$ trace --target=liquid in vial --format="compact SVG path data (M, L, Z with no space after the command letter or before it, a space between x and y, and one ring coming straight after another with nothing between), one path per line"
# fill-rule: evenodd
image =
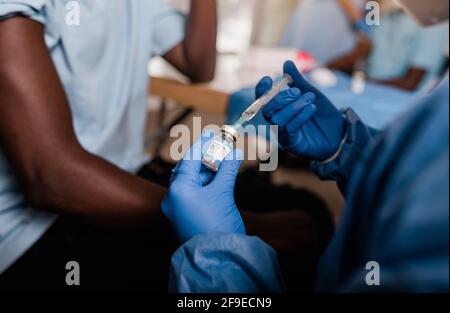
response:
M215 136L211 144L206 152L203 157L202 163L209 169L216 172L219 170L221 164L228 154L232 152L235 144L238 138L238 131L234 127L226 125L221 128L221 132Z

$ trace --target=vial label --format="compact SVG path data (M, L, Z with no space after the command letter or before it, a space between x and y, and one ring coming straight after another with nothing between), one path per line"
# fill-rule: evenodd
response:
M204 156L203 161L204 164L210 168L216 171L219 169L221 163L232 150L232 145L230 145L225 141L224 141L220 139L218 140L214 140L211 144Z
M222 142L218 142L214 141L211 145L209 151L210 154L217 160L223 161L227 155L231 152L231 150L226 143Z

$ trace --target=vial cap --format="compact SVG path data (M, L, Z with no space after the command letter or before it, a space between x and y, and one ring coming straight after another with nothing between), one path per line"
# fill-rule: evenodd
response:
M237 141L238 137L238 131L233 127L229 125L224 125L223 127L222 125L221 131L228 134L234 138L234 141Z

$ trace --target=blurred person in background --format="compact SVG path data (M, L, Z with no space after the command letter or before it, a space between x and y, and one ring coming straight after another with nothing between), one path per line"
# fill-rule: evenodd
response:
M395 0L380 0L381 12L381 25L371 27L372 51L367 62L367 75L369 79L405 90L415 90L425 85L438 77L445 62L445 47L449 33L448 22L443 24L426 28L421 27L407 14L401 9Z
M305 51L312 54L320 65L329 65L334 68L344 68L354 60L366 57L370 51L370 42L367 37L368 27L364 20L364 9L366 0L301 0L291 18L281 42L281 46L294 48Z
M379 0L381 15L380 25L369 26L365 20L365 8L366 0L303 0L299 5L292 18L282 42L282 46L294 47L311 53L319 63L331 69L342 71L351 74L356 67L360 68L362 63L368 79L380 83L411 91L426 85L438 77L445 63L444 47L448 37L448 23L428 28L421 28L406 14L399 7L395 0Z

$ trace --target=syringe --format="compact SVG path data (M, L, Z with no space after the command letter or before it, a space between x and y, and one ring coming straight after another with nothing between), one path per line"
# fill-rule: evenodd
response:
M258 99L242 114L240 119L232 126L236 129L241 128L244 123L248 122L255 117L258 112L263 108L291 83L293 82L292 77L288 74L284 74L280 82L276 84L268 91L262 96Z

